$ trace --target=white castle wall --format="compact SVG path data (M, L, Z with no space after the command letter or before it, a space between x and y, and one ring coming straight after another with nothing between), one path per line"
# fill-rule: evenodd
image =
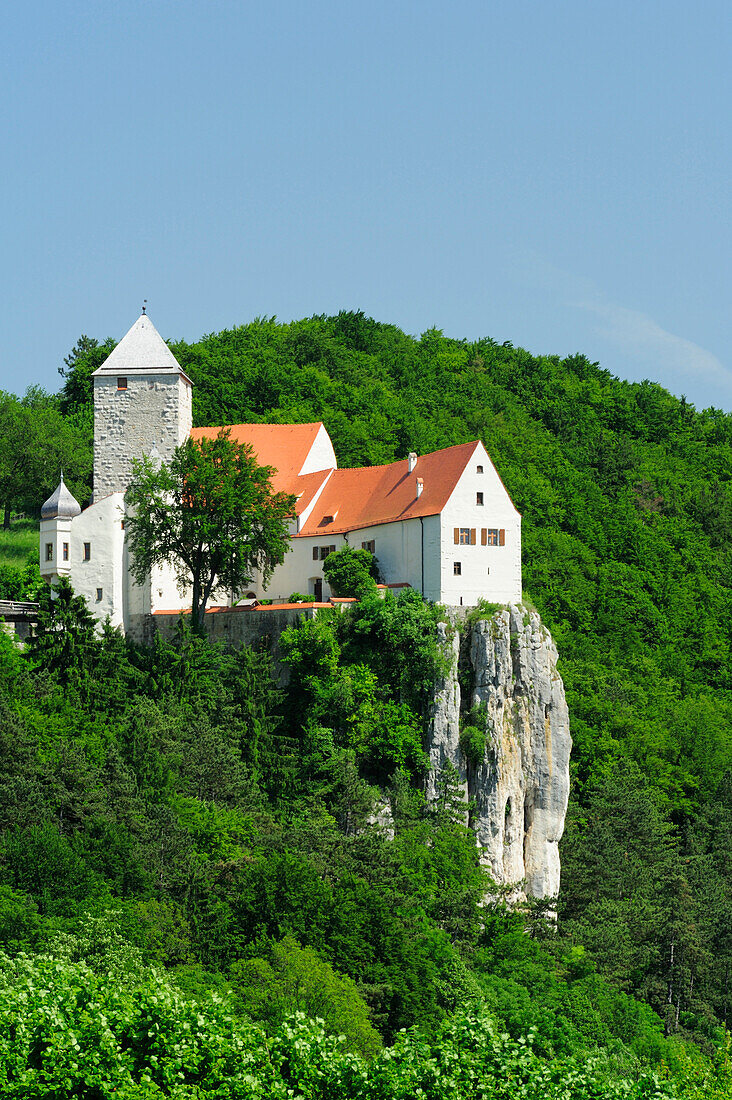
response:
M102 622L109 616L112 627L124 627L123 596L126 585L126 574L124 568L124 498L122 492L115 492L92 504L72 521L70 535L70 581L76 593L85 597L92 612ZM85 543L89 544L89 559L85 560Z

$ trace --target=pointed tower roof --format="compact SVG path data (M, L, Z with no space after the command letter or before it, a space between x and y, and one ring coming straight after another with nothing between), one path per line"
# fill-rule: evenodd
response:
M101 366L94 373L95 377L100 375L160 372L170 373L175 372L188 378L173 354L147 315L143 313L125 335Z
M81 507L66 486L61 474L61 479L53 494L46 500L41 509L41 518L45 520L49 519L64 518L72 519L81 513Z

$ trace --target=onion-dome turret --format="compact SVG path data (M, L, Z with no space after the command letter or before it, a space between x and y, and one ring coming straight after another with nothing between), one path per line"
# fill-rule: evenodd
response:
M59 484L52 495L46 500L41 509L41 518L45 520L61 518L71 519L81 514L81 507L66 486L62 475Z

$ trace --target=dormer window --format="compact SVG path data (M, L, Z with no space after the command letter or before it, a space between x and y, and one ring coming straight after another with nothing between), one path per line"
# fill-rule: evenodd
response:
M128 382L127 377L121 376L117 376L117 390L126 390L128 387Z

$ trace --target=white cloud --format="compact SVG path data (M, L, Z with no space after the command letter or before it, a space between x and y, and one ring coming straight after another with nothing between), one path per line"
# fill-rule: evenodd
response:
M693 374L711 383L715 382L726 387L732 384L732 373L714 354L685 338L664 329L651 317L641 312L621 306L606 299L598 292L593 300L568 303L598 316L604 323L598 327L598 334L618 345L625 353L646 363L650 360L657 362L659 368L681 377Z
M629 362L634 361L637 368L631 372L638 377L648 377L679 392L691 392L717 404L732 405L732 371L711 352L688 339L665 329L649 315L614 302L590 279L577 276L552 264L536 253L524 254L522 265L527 281L555 294L563 306L577 310L597 319L594 329L595 335L618 348Z

